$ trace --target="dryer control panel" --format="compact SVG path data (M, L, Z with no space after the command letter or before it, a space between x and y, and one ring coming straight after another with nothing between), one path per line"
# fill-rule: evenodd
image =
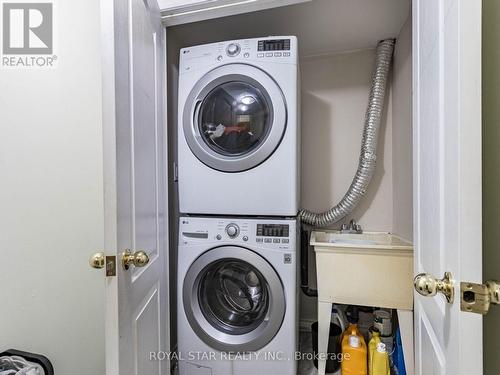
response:
M267 39L263 40L259 40L258 43L258 51L264 52L273 51L290 51L291 47L291 40L289 39Z
M297 38L293 36L270 36L272 37L245 39L228 41L208 44L184 48L180 50L180 73L186 73L208 65L215 65L233 63L248 63L271 62L293 64L297 64L298 55Z
M243 245L275 248L278 249L289 249L295 247L297 235L297 221L294 219L280 219L238 218L185 217L180 217L179 232L180 240L185 244L214 242L218 244L238 244Z

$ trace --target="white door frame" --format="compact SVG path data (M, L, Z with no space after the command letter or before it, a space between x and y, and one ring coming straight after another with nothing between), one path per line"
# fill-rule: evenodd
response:
M101 12L102 89L103 137L103 164L104 200L104 221L105 225L104 238L105 249L118 249L116 213L117 209L116 154L116 131L115 126L116 122L115 107L115 64L114 5L113 1L100 0ZM116 277L106 277L105 332L106 375L119 375L119 356L118 301L118 281Z

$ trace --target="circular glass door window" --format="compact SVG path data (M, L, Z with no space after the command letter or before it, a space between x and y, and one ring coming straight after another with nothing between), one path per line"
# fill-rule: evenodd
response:
M190 149L199 160L209 167L222 172L241 172L254 168L267 160L278 147L285 134L287 122L287 110L284 96L278 84L266 73L258 68L244 64L228 64L214 69L200 78L193 87L186 99L183 112L182 122L183 134Z
M262 323L268 313L269 305L269 292L267 284L261 273L249 263L238 260L229 260L225 260L216 262L207 267L200 281L198 295L201 311L209 323L218 330L231 334L244 334L252 331Z
M285 315L286 307L284 287L279 276L267 260L249 249L233 246L223 246L209 250L196 259L186 273L183 284L183 305L187 320L197 336L213 349L222 351L243 352L259 350L270 342L279 331Z
M244 82L227 82L218 86L210 92L202 102L198 118L199 131L205 143L216 153L227 156L238 156L246 154L259 147L267 137L271 124L271 113L269 104L260 90L254 86Z

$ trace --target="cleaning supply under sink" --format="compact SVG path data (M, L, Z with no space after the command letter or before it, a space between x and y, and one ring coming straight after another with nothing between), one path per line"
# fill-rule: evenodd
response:
M344 336L349 334L354 329L356 332L356 334L362 336L362 334L359 329L358 325L359 321L359 311L357 306L349 306L347 310L347 321L349 324L347 328L348 329L344 329L341 339L341 343L344 339ZM340 317L339 320L340 322Z
M390 369L389 356L387 352L386 347L384 343L378 343L376 349L373 354L372 373L371 371L370 375L390 375Z
M367 375L367 347L363 336L359 331L356 324L351 323L351 324L344 333L342 341L342 349L343 359L341 365L341 375Z
M400 375L406 375L406 370L405 366L403 349L402 345L400 329L398 328L397 327L395 338L395 343L396 341L394 353L392 355L393 361L397 370L397 374Z
M369 375L373 375L374 373L373 361L375 352L377 349L378 344L381 343L380 332L376 329L375 328L372 332L372 337L369 342L368 345L368 371Z
M381 310L378 310L374 311L374 327L376 327L379 331L381 336L385 337L392 336L392 315L390 311L379 309Z

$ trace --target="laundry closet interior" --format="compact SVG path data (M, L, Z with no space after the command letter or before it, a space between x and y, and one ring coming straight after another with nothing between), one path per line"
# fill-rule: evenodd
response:
M178 282L178 258L182 255L179 249L179 219L185 217L189 219L198 215L179 211L178 170L179 131L178 118L185 115L178 110L179 65L180 51L188 47L218 42L235 41L244 46L245 40L275 36L280 40L290 36L297 36L299 77L298 110L299 208L317 212L327 211L341 200L351 183L358 167L363 131L375 61L377 44L382 40L395 39L394 54L387 82L387 88L380 126L375 171L368 188L354 211L341 220L324 228L313 228L318 231L339 229L353 219L361 226L364 232L387 232L395 235L411 244L413 240L412 113L412 45L411 0L314 0L261 10L218 17L211 10L209 19L193 22L191 17L203 17L203 12L190 16L167 9L162 12L167 29L167 111L170 224L170 281L171 348L176 349L178 340L177 328L178 301L182 298L175 286ZM299 234L296 253L297 261L296 278L299 307L296 322L301 332L310 335L311 324L318 320L317 298L308 296L300 289L301 284L300 251L307 251L309 289L317 289L315 251L311 246L301 250ZM211 218L215 215L225 218L223 231L233 221L242 222L244 216L257 221L269 219L262 215L249 215L244 212L238 215L205 212L200 216ZM185 374L206 374L223 375L202 364L191 368ZM225 195L224 191L206 190L202 180L195 189L209 201L212 195ZM232 63L225 48L220 52L223 65ZM352 266L352 277L357 279L359 263ZM290 215L271 218L278 221L290 219ZM241 189L245 189L246 182L241 180ZM219 54L214 52L213 59L217 59ZM249 56L250 61L258 56Z

